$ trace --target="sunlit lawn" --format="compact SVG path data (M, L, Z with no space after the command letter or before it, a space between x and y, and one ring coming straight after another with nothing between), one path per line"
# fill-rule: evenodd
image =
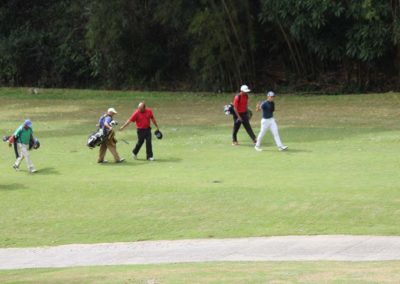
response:
M8 247L166 239L243 237L252 236L333 234L399 235L400 205L399 157L400 128L400 94L321 96L307 96L285 95L276 97L276 116L283 142L289 146L289 152L279 152L273 144L271 135L267 134L263 143L264 152L256 152L243 128L239 133L240 147L231 146L231 117L223 115L222 106L232 100L233 94L148 93L65 90L41 90L38 95L28 95L27 89L0 89L0 130L2 135L10 134L27 116L33 120L35 134L40 140L43 147L30 153L39 173L28 175L24 162L20 172L14 172L11 166L14 160L13 153L4 143L0 149L0 247ZM109 107L115 107L119 113L117 119L121 122L126 121L140 100L145 100L153 110L164 135L164 140L153 140L155 162L146 162L144 147L137 162L130 158L137 134L133 126L116 136L129 142L129 146L120 140L118 147L120 154L128 160L125 164L96 165L98 149L90 150L85 145L87 137L94 130L98 117ZM252 121L254 129L258 133L260 113L256 113ZM257 95L250 98L251 107L264 97Z
M221 263L181 264L154 265L118 266L73 268L61 269L35 269L0 271L0 282L5 283L114 283L161 283L166 284L207 283L224 283L228 284L237 283L337 283L400 283L400 262L393 261L391 262L285 262Z

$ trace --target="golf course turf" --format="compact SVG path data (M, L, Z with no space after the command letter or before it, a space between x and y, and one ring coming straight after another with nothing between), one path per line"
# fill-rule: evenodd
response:
M41 141L41 148L31 152L31 157L39 173L29 175L24 161L19 172L13 171L14 153L4 144L0 149L0 247L22 247L80 243L121 242L143 240L327 234L400 235L400 202L399 158L400 126L400 95L395 93L355 95L277 95L275 116L283 143L289 146L289 151L278 151L269 132L262 143L263 152L256 152L243 127L238 134L240 146L231 146L232 117L223 115L223 105L231 101L234 94L206 94L73 90L49 89L32 96L26 88L15 89L2 88L0 92L0 127L1 135L10 135L27 117L33 121L34 135ZM112 106L119 112L116 118L122 124L143 99L152 108L164 136L162 140L153 139L154 162L146 162L144 147L139 154L139 160L132 160L131 151L136 141L136 133L133 124L123 132L117 132L117 139L124 139L130 143L118 142L118 151L128 162L116 165L107 153L110 163L102 165L96 163L98 148L91 150L85 146L87 136L94 131L99 116ZM251 122L256 135L260 127L260 113L255 113ZM250 95L250 107L254 109L256 102L264 99L263 94Z

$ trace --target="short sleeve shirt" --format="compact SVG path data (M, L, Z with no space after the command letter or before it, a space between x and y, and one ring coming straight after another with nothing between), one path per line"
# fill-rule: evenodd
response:
M238 112L241 113L247 112L248 99L248 95L246 93L242 92L240 94L235 96L234 101L233 103Z
M273 117L273 113L275 109L274 106L274 102L265 101L261 104L261 108L263 111L263 117L264 119L268 119Z
M154 118L152 110L149 108L147 108L143 111L145 112L140 112L140 110L138 109L133 113L129 120L136 123L136 128L139 129L146 129L150 128L150 120Z
M107 135L109 130L108 128L105 128L105 123L110 124L113 119L112 117L106 114L102 116L99 120L99 125L100 129L102 129L104 134Z
M17 139L16 141L19 143L27 145L29 145L30 139L33 134L33 132L32 128L25 129L23 125L22 125L15 131L14 135Z

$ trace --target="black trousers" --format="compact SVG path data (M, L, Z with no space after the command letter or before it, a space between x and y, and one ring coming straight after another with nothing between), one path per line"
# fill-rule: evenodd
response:
M151 133L151 128L146 128L148 129L137 129L138 141L135 147L132 152L133 152L134 155L137 155L139 152L144 142L146 141L146 153L147 159L152 158L153 156L152 148Z
M239 114L242 119L242 121L239 121L235 113L233 116L233 121L234 121L232 137L232 141L236 142L237 140L237 134L242 124L245 128L248 134L254 143L256 141L256 137L253 131L248 118L247 112L243 112L245 113L239 113Z

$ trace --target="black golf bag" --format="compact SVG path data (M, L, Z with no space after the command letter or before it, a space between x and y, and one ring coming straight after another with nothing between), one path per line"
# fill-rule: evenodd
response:
M91 149L96 148L94 147L100 146L105 139L105 136L102 129L100 129L90 135L89 136L87 142L87 146Z

